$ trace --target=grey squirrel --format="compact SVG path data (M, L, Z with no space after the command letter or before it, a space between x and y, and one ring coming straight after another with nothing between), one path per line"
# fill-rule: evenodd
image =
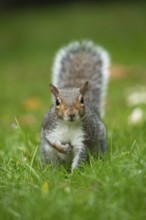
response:
M74 42L59 50L55 58L54 65L53 64L52 84L50 84L50 90L54 97L54 104L44 118L41 135L41 154L43 163L47 163L59 166L63 161L70 164L72 170L80 166L81 162L85 162L87 159L87 154L88 150L94 155L96 156L100 149L104 155L107 149L106 130L102 119L104 112L104 105L105 95L109 74L109 68L110 62L108 53L102 48L89 41L83 41L79 42Z

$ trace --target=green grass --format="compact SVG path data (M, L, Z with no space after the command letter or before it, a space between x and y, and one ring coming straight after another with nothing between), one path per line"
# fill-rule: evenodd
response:
M77 5L57 8L33 9L9 12L0 14L0 109L0 219L36 219L74 219L127 220L142 220L146 218L146 189L145 185L146 179L146 120L137 126L128 125L128 117L134 108L127 106L126 102L128 89L137 85L145 86L146 78L145 70L146 66L145 56L146 52L146 28L145 24L146 16L146 10L145 5L132 5L115 5L95 6ZM73 39L91 39L107 48L111 55L113 64L124 66L132 66L132 72L119 79L111 79L108 90L105 122L108 130L108 152L105 161L90 159L90 163L77 170L71 176L64 168L58 169L47 167L42 170L39 153L41 123L44 114L49 108L51 101L48 86L53 58L57 49ZM146 105L141 105L142 110L146 111Z

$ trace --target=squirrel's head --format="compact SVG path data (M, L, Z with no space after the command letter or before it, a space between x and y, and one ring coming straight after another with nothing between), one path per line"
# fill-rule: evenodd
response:
M84 95L87 90L88 86L88 82L87 81L84 85L79 88L66 88L60 89L51 84L50 85L50 89L53 94L55 98L55 103L56 113L60 119L62 119L68 121L79 121L84 116L85 112L85 106L84 99Z

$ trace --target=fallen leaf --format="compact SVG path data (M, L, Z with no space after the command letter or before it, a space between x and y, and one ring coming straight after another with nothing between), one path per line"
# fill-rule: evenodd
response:
M25 110L36 110L41 108L42 104L40 99L36 97L31 97L27 99L25 99L22 103L22 105Z
M44 194L47 194L49 189L48 182L46 180L42 185L41 189Z
M122 66L118 65L115 65L110 67L110 72L111 78L119 79L122 78L129 73L129 68L126 67L121 65Z

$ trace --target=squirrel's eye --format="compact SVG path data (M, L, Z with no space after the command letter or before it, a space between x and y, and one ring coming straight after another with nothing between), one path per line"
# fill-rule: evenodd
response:
M80 102L82 104L84 104L84 99L85 98L81 97Z
M56 100L56 106L59 106L60 104L59 100L57 98Z

